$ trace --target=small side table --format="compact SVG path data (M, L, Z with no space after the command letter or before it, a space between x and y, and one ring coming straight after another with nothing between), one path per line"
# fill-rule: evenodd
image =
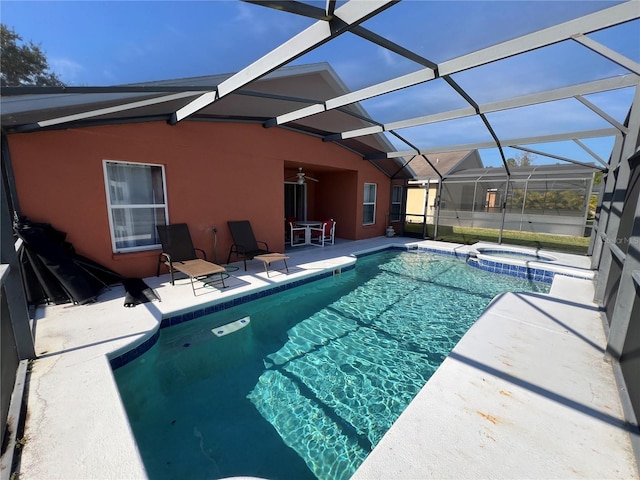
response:
M272 262L277 261L283 261L286 269L287 273L289 273L288 266L286 260L290 258L290 257L283 254L277 253L270 253L256 256L253 258L263 262L268 278L269 276L269 272L268 268Z

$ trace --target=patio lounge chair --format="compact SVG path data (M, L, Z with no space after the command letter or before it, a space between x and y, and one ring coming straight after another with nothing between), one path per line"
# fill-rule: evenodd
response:
M171 279L171 284L174 285L174 271L178 271L186 275L190 278L192 289L195 296L194 279L219 274L222 285L226 288L224 281L225 275L227 275L225 268L217 264L206 261L206 254L203 249L194 248L187 224L181 222L180 224L164 225L157 225L157 229L162 247L162 253L160 254L157 269L157 277L160 273L160 267L163 263L168 266ZM204 259L198 258L196 251L201 252Z
M237 259L243 258L244 264L244 269L247 270L247 266L246 261L252 259L257 256L272 253L276 253L270 251L268 246L265 242L257 241L253 232L250 222L247 219L242 221L229 221L227 222L233 238L234 243L231 245L227 261L227 264L230 263L231 257L235 252ZM258 244L264 245L264 249L260 248Z

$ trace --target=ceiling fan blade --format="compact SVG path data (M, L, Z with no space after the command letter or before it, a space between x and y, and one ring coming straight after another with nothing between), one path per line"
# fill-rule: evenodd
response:
M293 179L297 179L297 183L300 184L304 184L306 179L316 182L319 182L319 180L315 178L307 176L303 171L302 167L300 167L297 174L292 176L286 177L285 176L285 180Z

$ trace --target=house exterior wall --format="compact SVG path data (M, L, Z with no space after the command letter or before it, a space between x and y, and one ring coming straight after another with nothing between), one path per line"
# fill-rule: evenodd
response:
M310 175L320 179L320 183L309 186L309 218L331 216L338 222L336 236L354 240L384 235L385 213L388 209L390 180L375 167L349 151L314 137L278 128L267 129L255 124L184 121L174 126L161 122L115 125L10 135L9 144L21 214L33 221L50 223L57 229L67 233L67 238L79 253L123 275L143 277L155 275L159 250L130 253L112 253L103 168L103 160L160 164L165 166L169 223L188 223L195 247L206 250L208 259L224 263L232 241L226 221L250 219L257 238L267 242L272 251L284 251L284 161L297 162ZM378 183L376 223L373 227L361 225L364 182ZM337 169L312 175L314 166ZM217 246L214 253L213 225L217 227Z
M435 204L437 193L438 183L431 183L428 192L428 200L427 197L427 188L413 187L409 188L407 192L407 206L406 211L408 221L419 222L423 220L421 218L413 217L409 214L418 215L422 215L425 209L425 201L428 201L428 204L426 214L428 218L428 223L433 223L433 217L435 210Z
M325 188L315 196L315 202L312 214L307 216L311 219L333 218L336 222L336 235L341 238L366 238L383 234L384 230L384 220L383 213L388 207L389 201L388 197L389 183L386 178L384 183L378 183L378 204L379 210L376 215L376 226L362 226L364 187L364 181L359 181L357 171L342 171L337 173L321 174L316 176L320 181L319 185L324 184L330 184L332 188ZM346 202L344 196L337 192L352 192L356 201ZM380 202L381 197L385 203ZM379 190L384 189L384 194Z

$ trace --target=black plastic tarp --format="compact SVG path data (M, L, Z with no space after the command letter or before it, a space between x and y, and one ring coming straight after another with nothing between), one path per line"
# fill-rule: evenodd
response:
M34 305L45 303L61 304L70 302L83 304L95 301L102 290L108 285L122 282L122 276L76 253L74 248L70 243L65 241L66 234L55 229L50 224L38 223L23 220L14 225L15 234L24 241L24 248L20 256L22 274L28 303Z

